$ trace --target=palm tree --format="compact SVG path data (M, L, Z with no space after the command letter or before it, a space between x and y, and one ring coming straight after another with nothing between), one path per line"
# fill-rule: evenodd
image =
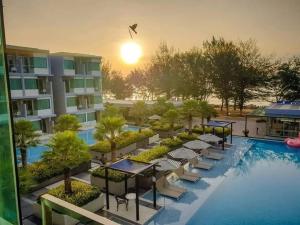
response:
M79 138L76 132L70 131L66 131L62 132L59 132L54 135L48 144L51 150L44 153L43 157L43 161L47 162L47 163L55 165L60 168L63 168L64 174L64 178L65 194L69 195L72 194L72 188L70 176L71 176L71 169L77 166L81 163L90 159L90 155L88 151L88 146L83 140Z
M98 140L108 140L110 144L111 152L111 157L112 161L115 161L116 157L116 152L115 154L116 148L116 139L119 134L120 134L125 123L125 121L122 117L118 116L114 116L110 117L109 116L102 118L99 124L97 125L95 134L95 138Z
M178 111L179 110L173 109L168 110L164 115L164 119L170 124L171 131L173 136L174 129L174 126L176 122L178 122L180 115Z
M207 101L202 101L199 103L201 119L201 123L204 124L204 118L206 118L208 122L209 122L209 121L211 117L215 117L217 114L217 113L213 106L209 105Z
M130 108L129 115L135 119L138 126L139 124L139 126L143 125L148 115L148 108L145 102L143 101L137 101L137 102L133 104L132 108Z
M36 133L31 122L27 120L18 120L14 125L14 131L15 143L16 147L20 149L22 167L26 169L27 163L27 149L30 147L35 146L39 143L39 139L38 138L40 135Z
M192 127L193 117L201 115L200 114L200 106L198 102L199 101L193 100L187 100L185 101L184 101L181 109L181 113L186 120L187 120L188 124L188 132L190 136L192 133Z
M56 132L62 132L67 130L72 131L78 131L80 127L80 124L78 119L75 115L65 114L64 115L60 115L56 121L55 127L54 128Z

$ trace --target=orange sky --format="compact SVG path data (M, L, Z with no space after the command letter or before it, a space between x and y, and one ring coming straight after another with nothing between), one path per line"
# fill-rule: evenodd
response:
M165 41L176 48L183 50L199 45L213 35L222 36L228 39L236 40L252 38L256 40L260 48L267 54L274 54L279 57L284 57L296 54L300 56L300 31L299 27L300 15L300 0L294 0L161 0L4 0L4 7L7 43L11 44L48 49L52 52L63 51L97 54L111 61L114 69L122 70L125 74L136 66L141 66L154 52L160 42ZM120 57L120 45L129 40L127 26L134 23L138 23L138 34L136 41L141 44L144 54L142 60L136 65L130 66L123 63Z

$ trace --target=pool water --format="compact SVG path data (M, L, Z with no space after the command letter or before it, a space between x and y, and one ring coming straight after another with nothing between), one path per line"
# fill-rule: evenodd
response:
M176 201L158 196L159 203L165 207L149 224L177 224L202 225L300 225L300 149L297 150L287 147L283 142L258 140L246 140L242 138L233 138L236 145L236 150L227 150L225 159L217 163L211 172L201 172L204 178L196 183L192 183L177 181L176 184L188 189L188 192L180 199ZM144 197L150 200L152 193L148 192ZM248 144L248 151L239 151ZM237 161L237 155L241 155L245 154L242 159ZM227 165L231 165L231 170ZM230 157L235 159L229 160Z
M28 163L32 163L40 160L42 156L45 151L48 151L49 148L47 146L43 145L37 145L39 146L29 148L27 151L27 153ZM79 137L83 140L89 145L95 144L96 142L93 135L95 130L96 129L88 129L90 130L79 131L78 133ZM126 124L123 128L124 131L137 131L141 128L139 126L129 125ZM20 161L20 152L17 148L17 157L19 163Z
M272 141L260 141L256 140L250 150L241 161L233 172L196 213L187 224L192 225L241 225L239 224L248 225L300 225L300 149L297 150L287 147L284 143Z

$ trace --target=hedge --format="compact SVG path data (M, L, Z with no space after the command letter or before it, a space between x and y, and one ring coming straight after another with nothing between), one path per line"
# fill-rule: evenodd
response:
M125 147L129 145L143 140L154 135L154 132L150 129L143 129L141 132L129 131L124 132L119 135L116 139L117 149L120 149ZM111 151L110 144L108 140L104 140L100 141L90 147L90 150L93 151L104 153L107 153Z
M125 180L125 174L121 172L115 170L109 169L108 170L108 179L111 181L117 182L121 182L121 181ZM99 177L105 179L105 169L103 168L97 168L96 170L92 171L92 175L96 177Z
M155 123L154 121L151 127L152 130L157 131L171 131L171 127L169 123L159 121L155 121ZM174 125L174 130L177 130L183 128L183 125L177 124Z
M181 132L183 133L179 133L178 132L177 137L184 141L190 141L195 140L197 139L197 135L193 133L194 134L189 135L191 134L188 134L188 132Z
M150 161L155 159L160 158L169 152L171 150L166 146L156 146L146 151L142 152L139 154L130 158L134 159L133 160L145 162L150 162Z
M219 136L222 135L223 131L223 128L219 127L214 127L216 128L210 127L205 127L204 129L205 133L213 133L213 130L215 130L215 134ZM193 133L202 134L204 133L203 130L202 126L194 126L193 130L192 128ZM230 128L226 127L225 126L224 131L225 136L228 136L230 133Z
M183 144L183 142L180 138L176 137L172 138L166 138L161 141L160 144L166 146L170 148L174 148L179 146Z
M87 184L79 181L73 180L71 184L73 193L70 195L66 195L64 191L64 184L57 187L53 189L49 190L48 194L52 195L58 198L75 205L80 207L85 205L95 199L98 198L101 193L100 189L98 187Z

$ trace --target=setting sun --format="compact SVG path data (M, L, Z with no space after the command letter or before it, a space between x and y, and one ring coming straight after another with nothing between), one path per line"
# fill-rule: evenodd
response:
M121 56L125 63L129 64L133 64L137 63L142 54L142 51L140 46L136 43L132 42L130 42L123 44L121 47Z

